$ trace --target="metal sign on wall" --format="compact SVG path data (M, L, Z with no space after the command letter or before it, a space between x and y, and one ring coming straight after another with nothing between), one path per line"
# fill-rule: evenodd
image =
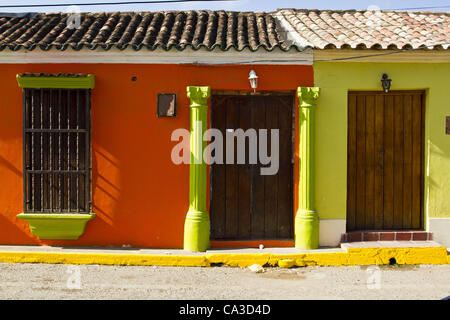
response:
M167 93L159 93L157 97L157 116L160 117L175 117L176 115L177 94Z

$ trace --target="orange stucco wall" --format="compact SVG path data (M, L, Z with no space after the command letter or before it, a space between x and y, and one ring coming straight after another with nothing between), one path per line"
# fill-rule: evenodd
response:
M0 66L0 244L30 244L76 246L120 246L129 244L134 247L182 248L184 220L188 207L189 165L174 165L170 159L172 147L177 143L170 141L171 132L179 127L189 129L189 101L186 95L186 86L196 85L210 86L212 90L249 90L248 73L253 68L259 76L259 90L294 90L299 86L313 86L313 71L311 66L202 66L178 65L100 64L18 64ZM92 92L92 112L93 210L98 216L88 223L85 232L79 240L66 241L56 240L40 240L31 234L27 223L16 218L23 208L22 163L22 95L14 76L20 72L73 73L90 73L96 75L96 85ZM156 118L156 98L158 93L178 93L178 116L174 118ZM296 161L294 173L294 208L297 209L298 179L298 161ZM296 121L296 142L298 146L298 121ZM131 82L131 76L137 76L137 81ZM295 151L298 159L297 147Z

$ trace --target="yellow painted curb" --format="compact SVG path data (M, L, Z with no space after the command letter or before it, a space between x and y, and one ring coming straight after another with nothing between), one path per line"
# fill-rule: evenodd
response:
M270 261L271 254L263 254L259 253L253 254L241 254L237 253L233 254L222 253L220 254L206 254L205 256L208 261L212 264L221 264L229 266L244 267L248 267L254 264L258 264L262 266L266 265Z
M445 247L415 247L413 248L349 248L348 250L349 258L348 263L353 264L389 264L391 257L395 259L397 264L447 264L447 251Z
M114 265L132 265L147 266L151 265L166 266L209 266L209 263L204 256L176 255L156 255L134 254L115 254L93 253L66 253L44 252L0 252L0 261L11 263L36 263L67 264L91 264Z
M129 265L146 266L150 265L167 266L190 266L207 267L217 265L223 265L237 267L246 267L256 264L270 266L283 266L287 260L291 266L341 266L364 265L380 265L394 262L398 264L448 264L450 260L445 247L416 247L412 248L351 248L346 252L334 252L287 254L256 253L252 254L226 253L207 253L203 255L167 255L133 254L89 253L25 252L0 252L0 262L15 263L40 263L63 264L91 264L114 265Z
M291 259L281 259L279 260L278 261L278 266L282 268L290 268L294 266L295 266L295 260Z

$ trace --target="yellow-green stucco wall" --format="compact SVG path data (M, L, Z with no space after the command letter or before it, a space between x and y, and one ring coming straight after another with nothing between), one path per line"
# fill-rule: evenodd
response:
M319 98L316 113L316 139L315 143L316 157L316 208L320 219L346 219L347 177L347 92L353 90L381 90L381 75L386 72L392 80L391 90L426 90L425 149L425 173L424 190L425 218L450 218L450 135L446 135L445 130L446 116L450 116L450 63L396 63L334 62L314 62L314 85L321 88L321 94Z

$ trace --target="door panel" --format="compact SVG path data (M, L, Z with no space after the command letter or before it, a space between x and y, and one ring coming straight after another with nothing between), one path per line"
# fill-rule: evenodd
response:
M424 93L420 91L394 92L389 93L369 92L350 92L348 98L348 140L347 227L348 231L357 230L407 229L423 229L423 157L424 135L423 127L424 119Z
M225 234L232 238L236 238L238 235L238 214L239 206L238 208L239 196L239 165L224 164L226 177L225 181L226 189L226 194L225 213L226 217L225 222ZM241 99L237 98L238 99L228 100L226 106L226 119L225 126L226 130L239 127L239 110L240 112ZM236 145L234 151L234 162L236 162ZM248 197L248 194L242 194L242 198ZM224 163L226 159L226 152L224 152ZM225 132L223 132L223 137L225 137Z
M251 223L251 217L250 213L251 205L250 201L251 187L251 168L246 164L238 164L234 166L238 167L238 198L239 206L237 214L238 214L238 221L237 225L238 229L238 238L249 238L251 233L250 227ZM239 124L235 127L245 130L249 129L250 125L249 121L251 113L251 106L243 99L236 99L239 116ZM246 163L248 163L248 154L246 151ZM245 195L247 196L240 196Z
M265 204L263 200L265 195L265 177L259 174L261 166L258 160L258 164L254 165L250 165L251 169L251 192L250 196L251 202L251 208L250 212L251 216L251 238L262 239L265 237ZM250 99L248 103L252 106L251 119L251 127L258 131L265 128L266 118L266 109L263 98L259 96L257 96Z
M214 209L215 215L214 219L210 219L211 234L215 234L216 237L221 238L225 235L225 223L226 193L225 176L226 174L225 165L214 166L214 171L211 175L211 189L214 185L214 192L210 192L210 201L215 204ZM222 132L225 132L226 102L222 97L216 97L218 96L212 98L212 103L221 107L219 108L215 108L213 113L211 111L211 122L214 123L214 128L218 129Z
M277 238L278 198L278 182L279 175L264 175L264 199L254 199L257 201L264 201L265 205L265 211L269 214L265 214L265 224L264 226L265 236L269 238ZM271 98L268 102L267 99L262 99L265 103L266 117L266 128L268 129L267 148L269 153L271 149L270 129L279 129L278 122L278 105ZM259 175L259 172L255 173Z
M231 96L212 95L211 127L219 129L225 138L227 129L236 129L240 128L245 131L250 128L256 129L258 135L259 129L268 129L267 149L270 153L270 129L279 129L279 150L280 156L278 174L264 176L260 174L261 163L253 164L249 164L248 157L249 145L246 139L246 159L245 164L237 164L236 147L235 143L235 159L234 164L212 164L211 169L211 201L210 205L211 227L211 238L218 240L280 239L293 238L292 168L292 110L294 99L292 95L276 96ZM226 144L224 140L224 161L226 158ZM225 197L219 194L225 192Z

